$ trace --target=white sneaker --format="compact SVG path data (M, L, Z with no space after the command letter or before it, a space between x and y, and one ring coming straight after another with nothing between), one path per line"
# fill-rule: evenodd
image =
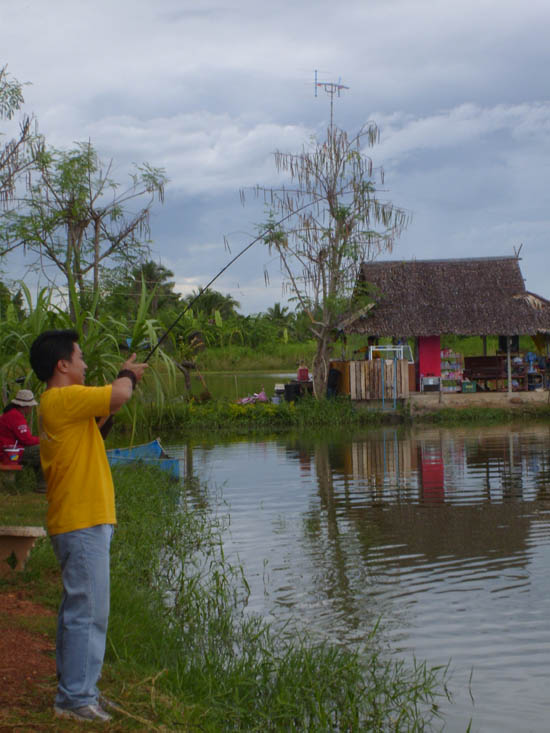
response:
M99 707L105 710L110 710L121 711L121 708L119 704L105 696L103 693L99 693L98 703Z
M111 715L110 715L98 705L88 705L77 708L68 709L59 707L55 704L54 708L54 712L57 717L80 721L95 722L107 722L113 719Z

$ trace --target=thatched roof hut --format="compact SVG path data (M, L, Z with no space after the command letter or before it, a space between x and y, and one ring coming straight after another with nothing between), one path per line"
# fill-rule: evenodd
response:
M405 338L443 334L472 335L517 335L550 332L550 301L527 291L519 265L519 258L514 256L459 259L396 261L382 261L362 264L359 282L369 284L376 304L368 313L345 319L344 330L349 333L376 334L383 337L401 336Z

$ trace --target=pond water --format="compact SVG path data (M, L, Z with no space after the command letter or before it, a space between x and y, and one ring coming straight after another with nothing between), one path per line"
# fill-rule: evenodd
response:
M225 550L240 559L251 587L249 608L277 623L289 622L340 644L363 645L377 618L382 618L382 637L401 658L425 660L431 665L448 663L453 703L444 705L445 731L465 731L471 719L473 732L548 731L548 678L550 663L550 427L541 425L462 429L416 428L406 431L393 428L354 434L292 435L266 440L242 440L221 444L169 445L170 452L187 458L187 469L219 489L232 517Z
M201 375L204 383L196 372L191 372L191 393L199 396L206 388L214 399L225 398L234 400L252 395L264 389L270 399L274 394L275 384L283 384L296 379L297 371L276 373L270 372L211 372Z

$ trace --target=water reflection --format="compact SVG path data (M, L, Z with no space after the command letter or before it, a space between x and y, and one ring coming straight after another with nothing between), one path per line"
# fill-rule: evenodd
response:
M419 430L400 438L396 431L384 431L374 439L368 436L337 447L324 443L315 445L314 456L320 502L319 509L333 519L346 517L355 524L358 532L374 523L386 539L408 547L411 557L397 556L399 564L415 563L441 556L493 558L503 554L518 553L524 550L532 520L530 503L548 498L548 430L544 426L538 434L496 433L484 437L445 430ZM519 513L516 502L527 504ZM536 434L538 439L536 451L532 442Z
M359 434L290 435L270 440L193 447L193 463L196 473L222 487L231 510L231 531L226 550L240 557L252 589L250 608L274 620L308 627L313 632L340 643L362 645L379 615L384 619L384 640L407 659L413 654L436 665L452 661L455 704L446 710L448 731L464 731L471 716L474 731L546 730L546 678L550 661L550 495L550 428L544 425L468 429L416 428L409 431L390 429ZM472 672L472 697L468 689Z

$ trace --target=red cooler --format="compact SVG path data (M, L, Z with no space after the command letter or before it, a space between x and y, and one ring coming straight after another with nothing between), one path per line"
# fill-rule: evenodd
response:
M307 366L300 366L297 373L297 380L300 382L304 382L309 381L309 374Z

